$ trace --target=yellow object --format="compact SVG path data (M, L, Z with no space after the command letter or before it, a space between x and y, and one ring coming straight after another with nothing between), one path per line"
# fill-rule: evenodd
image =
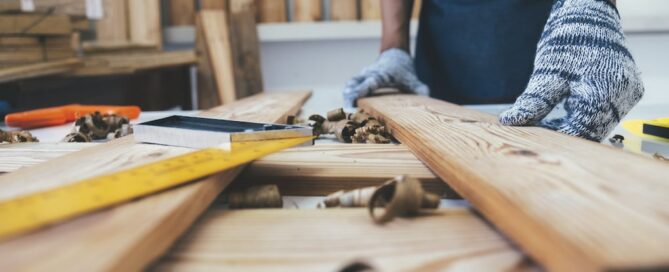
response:
M275 152L313 140L313 136L287 139L245 142L233 142L231 150L227 151L219 148L208 148L114 173L94 177L61 187L16 198L0 203L0 239L34 230L63 220L154 193L186 183L247 163L253 160Z
M628 120L623 122L622 127L631 133L635 135L644 138L664 142L669 142L669 139L655 136L646 134L643 133L643 123L652 124L658 126L669 127L669 118L660 118L658 119L648 120L636 119Z

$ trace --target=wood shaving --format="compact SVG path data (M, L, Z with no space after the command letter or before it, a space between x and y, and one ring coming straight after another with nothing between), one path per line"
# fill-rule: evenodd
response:
M103 115L99 112L95 112L95 113L82 116L75 121L72 131L61 141L66 142L90 142L94 140L98 140L109 139L110 137L117 138L129 135L133 133L132 127L129 123L128 117L114 114L108 115Z
M0 130L0 143L11 143L9 144L15 143L34 142L38 142L40 141L29 132L27 131L10 131L8 132Z
M261 186L256 186L231 192L228 195L228 202L230 210L231 209L260 208L279 208L283 207L283 201L277 185L263 185Z
M341 108L329 111L326 118L319 115L313 115L309 117L309 125L313 127L315 136L319 136L325 134L334 134L340 142L347 143L366 143L385 144L390 143L392 138L390 133L381 121L361 111L355 113L347 114Z

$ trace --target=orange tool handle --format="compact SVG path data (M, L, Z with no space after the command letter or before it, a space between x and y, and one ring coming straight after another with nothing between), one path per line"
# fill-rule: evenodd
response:
M26 129L49 126L61 125L75 120L79 117L88 114L93 113L97 111L104 115L112 114L116 114L128 117L130 119L134 119L138 118L141 110L138 106L120 106L98 105L89 105L71 104L62 106L34 110L9 114L5 116L5 124L10 127Z

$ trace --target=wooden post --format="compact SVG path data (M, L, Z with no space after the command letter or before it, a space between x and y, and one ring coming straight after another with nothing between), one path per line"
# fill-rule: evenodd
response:
M124 0L103 0L103 7L104 15L102 19L96 22L96 40L101 43L106 43L110 42L115 43L127 43L129 36L127 13L127 2Z
M380 1L382 0L362 0L361 3L361 16L362 20L380 20L381 18L381 10Z
M358 16L359 0L331 0L329 8L330 8L330 19L334 21L357 20Z
M228 17L223 11L215 10L203 10L199 12L197 19L197 33L196 46L198 50L198 82L203 82L199 88L199 105L204 108L208 108L222 104L230 103L236 100L236 88L235 71L233 47L231 43L231 36L229 25Z
M174 26L189 25L195 25L195 0L169 0L169 12L170 16L169 21L170 25Z
M286 5L286 0L258 0L258 22L266 23L287 22Z
M322 15L322 2L319 0L294 0L294 13L293 20L296 21L306 22L317 21L321 21L323 16Z
M152 45L158 49L162 48L162 32L160 14L160 0L128 0L128 15L130 42L131 44Z
M200 0L200 6L202 10L207 9L215 9L227 11L229 5L231 1L233 3L239 0L230 0L232 1L224 0Z

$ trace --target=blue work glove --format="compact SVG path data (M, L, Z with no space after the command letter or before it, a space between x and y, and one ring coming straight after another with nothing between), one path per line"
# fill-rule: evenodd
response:
M409 54L405 51L397 48L392 48L381 53L376 62L364 69L361 73L350 80L347 84L343 92L344 102L344 107L349 108L354 107L357 99L370 95L374 91L381 88L395 88L403 92L410 93L414 93L425 96L429 95L429 88L417 78L413 60Z
M538 45L533 74L525 91L516 101L511 109L501 114L500 122L505 125L523 126L528 125L540 125L561 132L595 141L599 141L609 133L642 97L644 89L639 72L630 53L624 44L625 40L616 8L607 0L556 0ZM557 104L564 100L566 116L550 120L542 120Z

